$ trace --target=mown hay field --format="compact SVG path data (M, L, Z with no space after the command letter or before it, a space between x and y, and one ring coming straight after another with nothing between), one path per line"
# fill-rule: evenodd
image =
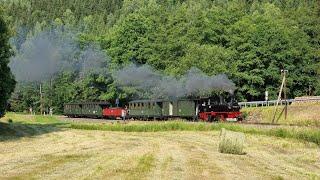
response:
M102 130L74 129L65 122L60 122L56 117L27 116L10 113L7 117L2 119L0 139L0 179L10 178L17 179L201 179L313 179L320 179L320 158L319 145L312 142L290 138L285 138L245 133L246 141L243 155L223 154L218 151L220 131L210 129L205 131L193 130L145 132L127 132ZM13 120L13 123L7 123L9 118Z

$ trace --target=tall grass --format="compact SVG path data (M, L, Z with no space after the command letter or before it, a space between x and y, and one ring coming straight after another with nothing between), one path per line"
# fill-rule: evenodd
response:
M151 123L153 122L142 124L122 124L118 123L114 124L103 124L105 125L97 124L71 123L70 127L74 129L97 130L112 131L135 132L149 132L170 131L208 131L216 129L220 129L216 126L209 125L205 123L190 123L177 121L173 121L171 122L167 122Z
M223 128L233 131L238 132L242 132L248 134L254 134L272 136L284 138L290 138L295 139L302 140L315 143L320 145L320 130L316 129L302 128L270 128L272 129L264 128L260 128L248 127L243 125L224 123L192 123L180 121L172 121L170 122L149 123L143 124L96 124L74 123L70 124L70 128L74 129L93 130L113 131L132 132L148 132L171 131L210 131L214 130L217 131Z

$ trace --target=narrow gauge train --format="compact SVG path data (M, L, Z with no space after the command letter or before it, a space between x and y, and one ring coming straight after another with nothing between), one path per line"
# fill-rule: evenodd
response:
M164 120L174 118L182 118L192 120L196 120L200 119L206 121L241 121L242 117L238 103L232 97L225 103L225 99L220 97L203 98L195 99L184 99L166 100L162 99L150 100L136 100L128 102L129 108L115 107L111 107L110 102L99 102L77 103L73 103L65 104L64 109L64 115L71 117L85 117L100 118L113 119L120 118L124 113L127 118L146 120L154 119L153 120L159 119Z
M127 112L124 108L120 107L112 107L110 102L85 102L83 103L69 103L64 105L64 115L68 116L69 117L81 117L96 118L100 118L113 119L120 118L124 110L125 114Z

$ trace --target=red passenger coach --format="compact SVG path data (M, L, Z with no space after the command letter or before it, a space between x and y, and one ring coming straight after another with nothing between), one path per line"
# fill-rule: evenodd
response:
M108 118L108 119L112 118L116 119L117 118L121 118L122 116L122 111L126 112L125 113L126 116L127 114L127 110L123 108L119 107L116 107L112 108L104 108L103 111L103 116L104 118Z

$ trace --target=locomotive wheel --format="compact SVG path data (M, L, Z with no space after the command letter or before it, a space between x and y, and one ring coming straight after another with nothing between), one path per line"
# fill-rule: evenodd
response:
M216 116L214 119L214 121L219 122L221 121L221 117L220 116Z
M194 121L198 121L198 116L195 116L191 119Z
M208 122L212 122L212 116L210 114L208 117Z

